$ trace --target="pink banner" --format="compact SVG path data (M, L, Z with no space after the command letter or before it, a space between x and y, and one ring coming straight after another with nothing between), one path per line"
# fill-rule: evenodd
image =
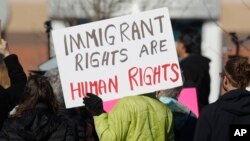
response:
M198 105L197 97L196 88L186 88L182 89L182 90L178 98L179 103L180 102L191 110L197 117L199 116Z
M104 110L107 112L109 112L119 100L120 99L115 99L117 100L106 101L108 102L103 102Z

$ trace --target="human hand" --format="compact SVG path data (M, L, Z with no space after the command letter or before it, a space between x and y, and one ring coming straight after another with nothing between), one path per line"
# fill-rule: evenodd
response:
M10 54L7 46L7 43L4 39L0 39L1 40L0 45L0 54L1 54L5 55L3 56L6 57Z
M98 116L103 113L105 112L103 108L103 103L102 99L97 96L96 95L91 93L87 93L87 96L83 98L83 102L88 109L96 116Z

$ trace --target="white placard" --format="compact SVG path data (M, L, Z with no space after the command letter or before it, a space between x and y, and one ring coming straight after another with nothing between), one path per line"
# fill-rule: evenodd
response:
M91 92L99 96L105 101L121 98L127 96L136 95L163 89L171 88L182 85L182 81L180 71L169 14L167 8L158 9L121 17L81 25L52 31L53 40L55 49L66 106L68 108L75 107L83 105L83 99L87 92Z

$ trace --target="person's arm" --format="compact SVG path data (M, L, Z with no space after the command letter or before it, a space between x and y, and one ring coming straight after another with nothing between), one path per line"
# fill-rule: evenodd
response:
M94 122L96 130L97 133L100 140L109 141L117 141L124 140L127 135L130 121L129 120L129 116L127 108L122 100L117 103L115 107L109 113L105 113L103 109L103 103L101 99L97 96L93 94L87 94L87 97L84 98L84 103L87 108L94 113Z
M119 137L117 137L117 133L115 131L113 127L112 129L112 125L109 124L109 120L111 120L107 118L109 118L109 115L106 113L104 113L99 116L94 116L94 120L96 131L100 140L104 140L115 141L119 140ZM118 124L117 126L119 126Z
M13 103L14 105L18 103L22 97L23 90L26 84L27 80L27 78L25 72L24 72L22 67L21 64L20 64L17 56L13 54L10 55L4 58L4 60L8 69L8 72L10 79L11 84L9 88L6 89L7 93L10 94L11 99L11 103Z
M174 128L173 117L172 112L168 112L168 126L166 126L167 128L167 132L166 141L174 141L175 139Z
M128 133L129 127L131 123L129 119L129 114L127 108L123 103L123 101L119 101L112 110L108 113L104 113L98 116L94 116L94 120L95 126L98 136L100 140L109 141L119 141L126 140L126 138Z
M8 70L8 72L11 84L9 88L5 89L0 89L0 93L8 95L10 98L10 104L12 108L19 102L22 96L23 90L26 84L27 78L25 72L24 72L22 67L21 64L20 64L17 56L13 54L10 54L8 48L7 49L7 44L3 39L0 48L0 53L4 55L4 61Z

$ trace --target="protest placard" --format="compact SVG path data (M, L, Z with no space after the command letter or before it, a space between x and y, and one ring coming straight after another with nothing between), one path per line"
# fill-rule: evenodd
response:
M128 96L141 94L158 90L170 88L182 85L182 80L173 35L169 14L167 8L162 8L126 16L99 21L52 31L52 35L63 91L65 103L67 108L75 107L83 105L83 99L87 92L91 92L102 98L104 102Z

